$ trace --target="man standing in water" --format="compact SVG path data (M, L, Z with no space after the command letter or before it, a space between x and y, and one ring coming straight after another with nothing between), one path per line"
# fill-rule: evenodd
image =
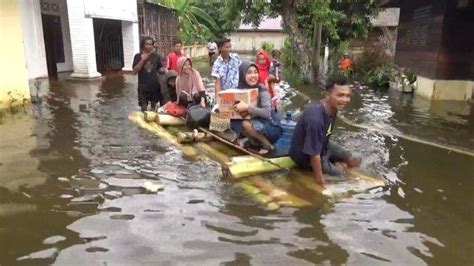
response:
M154 52L153 39L150 37L144 37L141 42L140 45L141 52L134 56L133 65L133 74L138 74L138 102L142 111L146 111L149 101L152 109L155 109L156 103L161 99L160 86L158 82L157 74L160 68L162 67L159 56Z
M335 176L342 176L346 167L358 167L360 164L360 158L354 157L347 151L335 144L329 141L338 111L343 109L349 103L351 95L351 90L345 77L335 77L327 80L326 87L326 97L322 100L309 103L305 108L295 128L289 152L289 155L298 166L305 169L312 169L316 183L324 187L323 173Z
M182 50L182 42L179 40L177 39L173 41L173 50L172 52L168 54L167 58L168 62L167 68L169 69L167 70L173 70L179 73L179 69L178 64L177 62L180 57L185 56Z
M215 90L216 96L219 91L228 89L237 88L239 80L239 67L241 63L240 57L236 54L231 54L231 43L230 39L222 39L217 44L220 55L216 60L212 68L211 76L216 79L215 86Z

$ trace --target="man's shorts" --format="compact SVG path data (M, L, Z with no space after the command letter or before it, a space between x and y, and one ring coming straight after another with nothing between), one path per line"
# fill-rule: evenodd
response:
M347 151L340 146L329 141L326 154L321 158L322 168L323 173L329 175L335 176L339 176L343 175L343 172L336 167L335 163L338 162L346 162L352 157L351 153Z

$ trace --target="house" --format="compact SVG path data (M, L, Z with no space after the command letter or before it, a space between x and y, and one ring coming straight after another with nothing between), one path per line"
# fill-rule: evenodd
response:
M350 42L350 46L351 52L355 57L359 56L364 50L368 50L372 49L376 46L379 45L385 49L386 54L392 57L395 55L397 37L397 33L399 21L400 9L397 7L387 7L389 8L384 8L374 17L370 19L372 27L370 28L366 38L362 39L355 39Z
M394 2L400 6L400 20L395 59L395 63L400 66L409 68L416 73L418 85L416 92L424 97L435 100L468 100L473 98L474 88L474 35L471 31L474 27L474 1L466 0L451 1L447 0L436 1L414 0L399 0Z
M239 52L250 52L255 51L261 48L263 42L273 43L275 49L281 49L283 46L284 40L286 36L284 33L282 26L282 20L280 16L279 16L275 18L267 18L262 21L258 27L254 27L249 24L241 24L237 30L230 35L233 50Z
M133 55L139 51L140 33L148 33L142 29L146 27L154 29L155 37L168 40L168 33L161 24L165 21L171 21L176 25L176 18L173 12L164 7L159 7L160 12L152 12L157 9L150 4L135 0L3 0L0 12L2 25L0 35L2 39L0 52L2 60L0 70L2 76L0 83L0 109L8 107L29 101L30 91L35 79L43 77L57 77L58 72L71 72L70 77L77 79L92 79L101 77L102 73L119 70L132 71ZM139 11L141 16L142 32L139 27Z

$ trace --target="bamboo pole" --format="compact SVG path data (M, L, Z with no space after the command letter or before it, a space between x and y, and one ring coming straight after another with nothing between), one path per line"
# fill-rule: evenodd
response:
M157 135L161 138L173 144L178 148L186 155L190 157L197 157L197 152L192 146L182 145L177 141L176 137L169 132L161 126L154 122L149 122L149 123L144 120L144 116L142 112L132 112L128 118L132 121L136 123L141 127L148 130Z
M281 205L286 205L297 208L311 205L310 202L289 193L285 190L275 185L270 181L258 175L249 177L245 179L249 181L257 187L263 192L273 198L278 199L277 203Z
M234 178L240 178L242 177L260 174L277 171L284 169L288 169L295 166L294 162L288 157L282 157L264 160L261 160L252 156L239 156L237 157L233 157L231 162L228 162L224 165L227 167L231 177Z
M249 195L253 201L259 204L264 205L266 210L276 210L280 208L280 205L274 201L272 197L265 194L262 194L260 189L257 188L247 181L243 181L235 184L239 187Z

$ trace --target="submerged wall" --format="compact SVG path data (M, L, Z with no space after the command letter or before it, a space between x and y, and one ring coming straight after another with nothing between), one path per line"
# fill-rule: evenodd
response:
M0 10L0 41L0 69L0 109L4 109L23 104L30 101L30 93L28 83L28 77L24 53L24 46L22 37L21 20L19 5L17 0L3 0Z

